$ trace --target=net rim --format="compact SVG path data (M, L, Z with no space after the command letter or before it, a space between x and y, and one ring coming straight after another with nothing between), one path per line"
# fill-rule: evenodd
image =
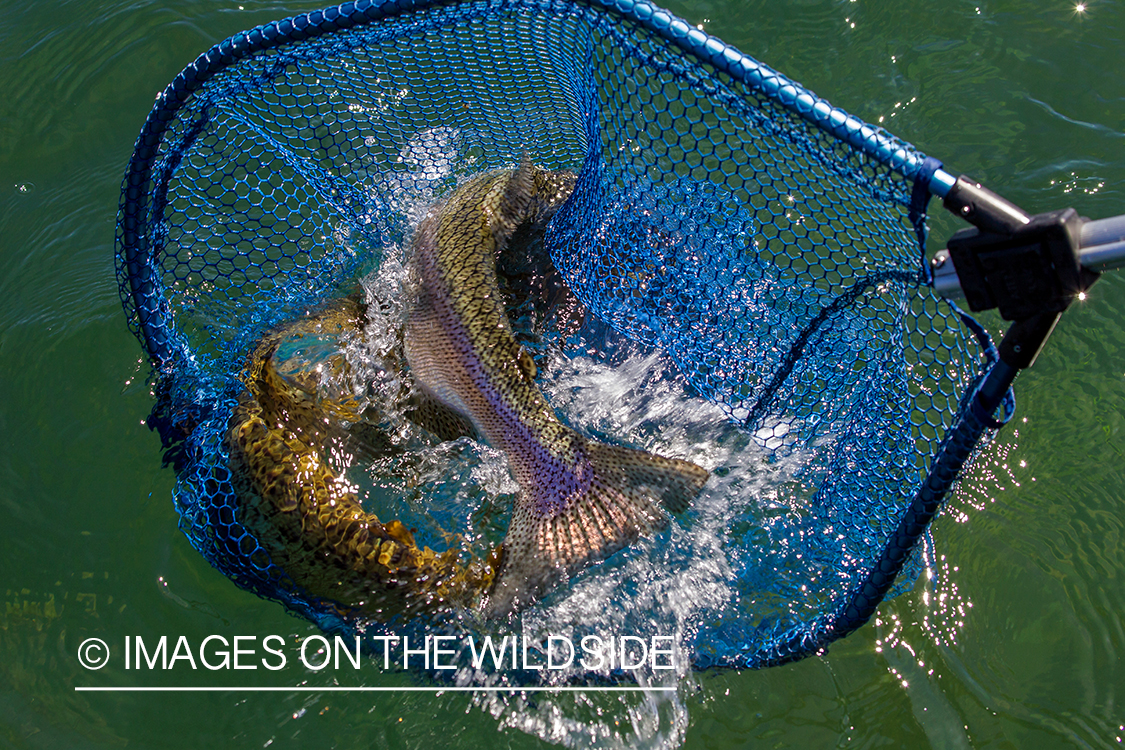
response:
M118 226L118 270L137 333L155 368L162 370L191 361L193 356L185 343L179 342L154 261L162 249L148 231L153 209L160 206L160 186L154 183L153 170L170 124L174 123L181 109L219 73L257 53L410 14L459 5L480 5L500 11L527 5L526 0L359 0L258 26L225 39L197 57L159 95L142 128L125 175ZM643 0L566 0L566 4L602 11L641 26L703 62L859 150L908 180L935 193L924 165L927 158L909 144L833 106L795 82L669 12ZM828 643L846 635L835 612L795 631L793 638L768 652L756 653L730 663L698 663L697 668L773 666L824 651Z
M139 134L123 181L118 226L118 255L123 294L135 312L138 337L158 370L187 354L165 330L172 317L154 279L147 233L152 169L166 130L181 108L219 72L258 52L433 8L473 3L481 0L358 0L257 26L227 38L197 57L160 93ZM853 146L908 180L919 179L926 157L909 144L827 102L798 83L646 0L569 0L573 4L607 12L636 23L803 118L819 128ZM499 9L520 4L520 0L483 0Z

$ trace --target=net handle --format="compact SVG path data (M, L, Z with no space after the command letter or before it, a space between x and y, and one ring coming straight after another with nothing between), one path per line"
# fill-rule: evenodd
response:
M833 613L819 617L808 627L794 629L774 645L746 657L744 666L755 668L779 665L825 651L828 645L865 625L885 597L986 431L999 428L1015 412L1011 386L1020 371L1031 366L1070 302L1097 280L1097 271L1125 266L1125 215L1093 222L1082 220L1072 208L1033 216L972 180L960 176L944 198L945 208L976 225L973 229L959 231L948 243L963 260L975 253L992 257L987 295L981 292L982 279L968 262L962 270L972 291L968 296L974 310L985 310L981 299L987 299L1012 323L996 351L979 325L962 313L964 319L976 332L992 365L979 387L969 391L922 484L876 562L862 583L845 595L845 603ZM934 178L919 175L911 213L923 216L928 197L922 187L930 188ZM939 292L948 284L940 265L953 266L945 250L933 284ZM1002 405L1006 416L1001 421L993 416ZM1009 271L1021 284L1005 280Z

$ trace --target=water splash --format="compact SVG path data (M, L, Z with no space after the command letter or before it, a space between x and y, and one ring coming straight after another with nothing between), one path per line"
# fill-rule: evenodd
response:
M565 685L607 682L674 689L668 692L616 695L487 693L475 696L476 705L496 718L502 728L516 728L552 742L575 747L674 747L683 742L689 719L686 692L695 682L692 663L701 639L735 641L748 619L765 628L778 627L800 612L791 595L822 574L823 562L787 546L792 536L819 533L797 476L810 457L802 451L774 452L761 437L734 426L721 408L691 393L667 354L629 344L591 317L573 326L534 311L514 317L513 326L539 360L541 389L562 420L589 437L697 462L713 475L691 508L658 534L584 570L501 629L467 616L446 631L499 638L512 633L530 642L534 661L543 662L542 644L554 636L582 649L568 665L552 670L516 669L516 661L474 663L464 647L455 660L459 670L444 677L459 685ZM386 247L381 269L362 280L368 316L364 332L345 343L351 371L365 375L347 383L355 397L382 414L380 426L401 450L354 466L348 477L359 485L365 508L415 529L419 543L444 548L451 534L458 534L467 554L482 556L502 540L517 487L500 452L467 438L442 443L410 422L403 409L409 386L399 355L407 263L403 246ZM657 644L667 653L640 658L636 648L655 649Z

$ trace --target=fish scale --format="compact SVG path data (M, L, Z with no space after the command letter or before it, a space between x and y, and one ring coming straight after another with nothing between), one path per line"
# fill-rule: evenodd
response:
M329 465L328 455L345 447L348 438L340 423L363 424L364 418L353 401L321 398L303 382L309 374L302 371L288 377L279 374L275 357L280 341L307 333L336 334L359 330L362 314L354 300L345 301L265 335L251 354L245 377L247 388L231 416L226 439L240 522L253 532L262 553L283 578L278 583L328 602L341 611L356 610L383 620L472 604L493 580L495 565L491 560L470 559L465 565L455 544L442 553L418 547L411 532L398 520L383 521L364 510L354 488Z
M412 243L411 282L404 346L411 372L422 392L468 419L485 440L504 453L520 491L503 545L503 559L494 587L485 598L484 611L493 616L507 615L535 600L561 579L666 524L664 509L681 512L704 485L709 472L690 462L588 440L559 420L534 382L535 363L514 338L498 285L496 260L516 229L527 222L545 222L573 191L573 174L541 170L526 161L517 170L486 173L460 186L447 201L435 207L419 227Z

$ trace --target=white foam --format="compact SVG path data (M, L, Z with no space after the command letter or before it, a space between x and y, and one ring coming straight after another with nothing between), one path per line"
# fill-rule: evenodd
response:
M638 684L677 687L675 692L590 699L568 694L536 694L534 701L503 693L478 695L478 706L496 716L502 727L516 728L547 740L573 747L673 747L682 742L689 720L683 690L693 682L691 662L696 635L724 616L745 617L739 573L758 563L776 568L762 573L790 581L792 588L823 573L818 562L789 555L789 539L821 529L805 529L807 502L797 476L810 458L804 452L774 452L796 429L794 422L781 417L752 435L734 425L720 408L688 393L671 361L661 352L637 353L614 362L589 354L585 341L564 349L556 343L549 348L538 384L563 421L592 438L694 461L713 474L686 514L671 520L667 529L577 574L536 605L520 613L511 629L528 637L565 636L578 643L583 635L671 636L675 646L674 670L633 669L629 677ZM364 396L390 412L386 421L409 454L369 468L367 496L380 516L393 517L419 529L418 542L443 548L443 532L460 533L476 555L483 557L501 540L517 487L500 452L466 439L441 444L408 421L391 391L408 387L399 373L387 371L399 345L406 267L401 246L387 247L383 266L363 282L369 307L366 335L348 351L356 367L375 373ZM497 684L509 676L464 668L455 675L457 684ZM542 677L547 682L587 681L592 670L577 664ZM758 528L769 542L762 550L747 550L742 536L747 528ZM421 210L425 199L416 195L413 211ZM615 680L609 669L596 670Z

